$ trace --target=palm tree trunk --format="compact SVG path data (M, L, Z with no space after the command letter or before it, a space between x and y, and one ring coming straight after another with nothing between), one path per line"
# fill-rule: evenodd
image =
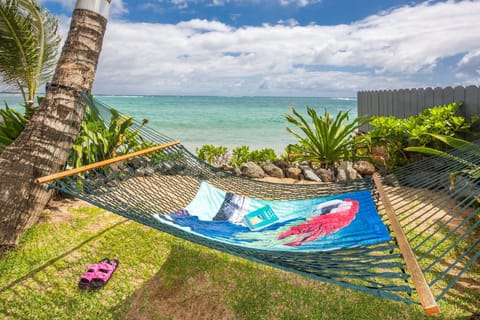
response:
M103 16L108 9L111 0L77 0L77 7L73 13L69 33L61 54L51 85L47 87L46 96L23 132L0 156L0 253L9 247L15 248L24 232L38 220L39 215L51 197L51 192L47 192L44 186L39 186L34 182L36 178L61 170L67 159L72 143L76 136L84 113L84 106L77 92L91 90L106 28L107 18Z

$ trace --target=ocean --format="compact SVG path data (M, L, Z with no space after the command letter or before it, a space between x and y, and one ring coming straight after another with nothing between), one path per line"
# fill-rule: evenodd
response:
M137 120L148 119L151 127L172 138L180 141L193 153L203 145L226 146L230 152L233 148L244 145L249 146L251 150L267 148L273 148L278 155L284 153L285 146L296 142L296 138L285 130L287 126L293 127L284 119L283 115L291 114L290 105L306 116L306 105L315 108L319 114L323 115L325 107L331 115L335 115L340 111L349 111L349 117L353 120L357 115L357 102L355 98L297 97L247 97L197 96L111 96L97 95L96 98L122 112L134 116ZM23 112L23 107L19 104L22 100L19 94L0 94L0 102L7 101L9 105Z

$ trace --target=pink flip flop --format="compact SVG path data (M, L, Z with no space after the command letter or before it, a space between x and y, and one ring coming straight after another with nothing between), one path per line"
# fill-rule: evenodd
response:
M89 288L91 284L91 282L94 277L96 272L97 272L99 265L109 260L106 258L95 264L90 264L87 269L82 275L79 282L78 283L78 287L83 290Z
M105 286L112 276L118 266L119 262L118 259L108 260L100 262L90 282L90 289L99 289Z

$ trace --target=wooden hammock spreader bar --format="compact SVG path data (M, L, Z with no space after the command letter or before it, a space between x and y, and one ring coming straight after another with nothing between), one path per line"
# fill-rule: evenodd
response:
M372 176L376 186L395 235L401 252L412 278L413 283L419 296L420 302L425 312L430 315L440 314L440 309L433 295L420 266L404 232L395 214L392 206L387 196L382 184L380 174L376 173Z
M68 170L36 179L36 183L41 184L49 182L69 176L91 170L96 168L126 160L138 156L147 154L163 149L179 144L180 144L180 141L174 141L172 142L156 146L142 150L105 160L97 162L77 168L70 169Z

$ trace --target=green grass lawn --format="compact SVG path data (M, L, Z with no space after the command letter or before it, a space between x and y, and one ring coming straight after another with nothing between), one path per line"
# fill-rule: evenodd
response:
M370 319L426 319L421 307L384 300L365 294L316 281L258 264L181 240L155 230L124 219L97 208L81 207L62 213L45 211L40 222L24 236L18 250L9 252L0 259L0 319ZM79 278L89 264L100 260L105 257L116 258L120 261L119 267L105 288L97 291L84 291L77 288ZM473 319L472 314L479 314L479 304L458 304L456 299L443 299L440 304L443 313L435 319Z

